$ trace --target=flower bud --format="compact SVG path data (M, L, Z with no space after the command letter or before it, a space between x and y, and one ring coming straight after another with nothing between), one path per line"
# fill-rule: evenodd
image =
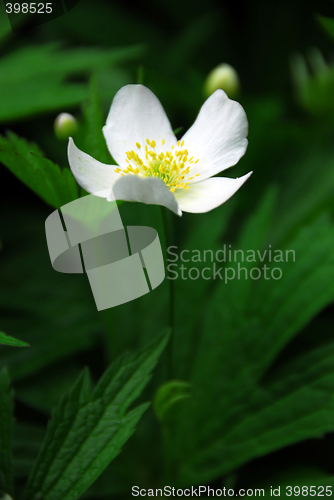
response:
M234 97L238 94L240 86L238 74L234 68L228 64L224 63L225 64L221 64L212 70L207 77L204 84L204 88L205 96L208 97L214 92L218 89L224 90L230 98Z
M54 123L54 128L56 137L61 140L63 139L67 139L71 136L74 136L76 133L78 128L77 121L71 114L65 113L60 113L57 117Z
M191 385L186 382L178 380L173 380L166 383L159 388L156 393L153 406L155 413L157 417L160 421L169 421L175 418L175 406L185 399L190 397L190 389Z

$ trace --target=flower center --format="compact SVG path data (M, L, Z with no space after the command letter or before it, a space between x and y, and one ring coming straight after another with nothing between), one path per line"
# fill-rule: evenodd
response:
M192 164L196 164L199 160L194 161L193 157L188 159L188 151L183 149L184 141L178 141L178 149L174 150L174 146L171 147L171 151L158 153L156 150L156 142L153 140L146 139L145 152L142 148L141 144L137 143L138 153L133 150L126 152L126 161L128 165L126 169L117 168L114 172L119 173L123 176L126 174L139 175L143 177L159 177L173 193L177 188L189 189L189 182L184 182L185 176L188 175ZM193 177L189 177L188 180L191 180L200 174L197 174ZM162 146L166 143L162 138Z

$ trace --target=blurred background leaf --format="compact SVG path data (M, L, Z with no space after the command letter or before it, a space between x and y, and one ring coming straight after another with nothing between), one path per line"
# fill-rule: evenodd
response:
M54 207L59 208L63 205L78 198L78 188L75 180L69 169L61 169L51 161L43 157L42 153L35 144L31 144L12 133L8 133L8 138L0 137L0 161L5 165L23 182L47 203Z
M13 392L10 386L10 382L7 371L6 369L2 369L0 373L0 491L3 493L12 493L13 487L12 453L13 416Z
M0 344L7 345L15 347L29 347L29 344L26 343L3 333L4 332L0 332Z
M39 113L48 112L66 108L71 108L81 103L88 96L86 83L70 82L70 78L87 76L93 70L106 68L110 69L142 56L142 47L135 47L113 50L90 48L82 48L61 50L59 44L51 43L38 46L29 46L10 53L1 59L0 68L0 93L2 97L2 104L0 112L0 122L16 120Z

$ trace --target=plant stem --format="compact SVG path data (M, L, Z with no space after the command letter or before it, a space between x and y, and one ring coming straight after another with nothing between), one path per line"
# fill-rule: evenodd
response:
M119 354L119 348L117 340L115 328L114 329L113 312L111 308L101 311L102 313L105 329L105 334L107 349L108 358L109 363L114 362Z
M173 370L173 362L174 340L174 280L169 280L169 325L171 329L171 335L169 343L168 342L167 353L168 364L167 371L167 378L172 380ZM165 239L166 249L165 255L167 253L167 249L171 244L172 239L170 222L166 207L160 206L163 226Z

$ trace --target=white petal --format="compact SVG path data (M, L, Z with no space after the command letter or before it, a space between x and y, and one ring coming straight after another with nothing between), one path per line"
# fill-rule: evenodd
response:
M228 200L243 184L250 176L252 172L249 173L240 178L235 179L222 177L211 178L191 185L189 189L179 189L174 192L175 196L181 210L185 212L198 213L202 213L207 212L219 206Z
M142 85L127 85L119 90L115 96L110 109L106 124L103 128L103 132L110 152L117 163L121 166L126 166L126 152L132 150L136 151L139 155L144 154L146 139L155 140L157 147L157 152L167 151L171 149L171 146L177 142L169 121L159 100L149 89ZM136 143L141 144L141 150L137 148ZM164 138L165 144L161 145Z
M239 103L230 99L223 90L218 90L207 99L202 107L196 120L192 126L182 138L185 142L184 147L189 151L189 157L193 156L195 160L200 160L197 164L192 164L188 177L192 177L197 174L201 174L189 183L198 182L214 175L236 164L244 154L246 150L248 142L246 138L248 131L248 124L245 111Z
M120 176L120 175L114 172L118 165L107 165L100 162L78 149L74 143L73 139L69 137L68 152L68 157L71 170L78 184L87 191L101 197L107 197L111 187ZM107 190L105 196L102 192Z
M112 189L114 197L117 200L139 202L147 204L161 205L166 207L178 215L183 215L174 196L161 179L152 177L144 178L137 175L124 175L116 182Z

